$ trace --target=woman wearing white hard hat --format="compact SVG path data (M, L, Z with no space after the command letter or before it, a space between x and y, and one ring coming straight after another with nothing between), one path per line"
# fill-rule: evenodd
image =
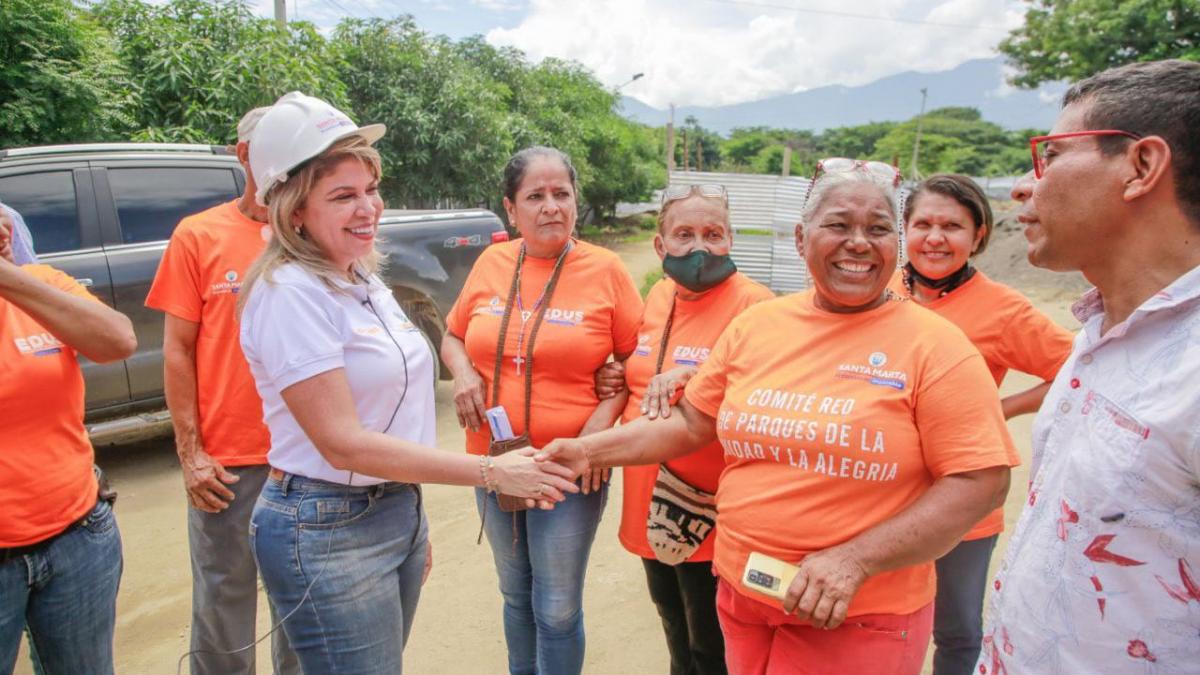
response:
M250 526L252 546L267 589L305 672L400 673L402 649L410 630L424 575L428 573L427 527L421 505L420 482L475 486L540 500L547 506L577 489L556 465L539 469L525 452L493 458L473 458L435 450L433 353L376 274L381 260L373 242L384 204L378 192L380 156L370 145L385 133L382 125L359 126L326 102L295 92L283 96L261 120L251 141L250 167L258 186L257 199L268 208L273 239L248 274L242 292L241 343L263 402L265 420L271 432L270 476L255 507Z

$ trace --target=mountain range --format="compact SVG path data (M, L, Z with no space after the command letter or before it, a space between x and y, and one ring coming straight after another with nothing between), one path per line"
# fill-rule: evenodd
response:
M831 127L852 126L873 122L909 120L920 112L922 87L928 90L927 110L950 106L967 106L979 109L984 119L1008 129L1049 129L1056 117L1065 83L1050 84L1034 90L1015 89L1005 83L1002 58L970 60L950 70L928 73L910 71L889 76L861 86L831 85L756 101L716 107L684 106L676 108L675 123L680 126L688 116L695 116L701 126L726 136L734 128L756 126L821 131ZM621 108L625 117L652 126L665 125L670 112L652 107L634 98L622 97Z

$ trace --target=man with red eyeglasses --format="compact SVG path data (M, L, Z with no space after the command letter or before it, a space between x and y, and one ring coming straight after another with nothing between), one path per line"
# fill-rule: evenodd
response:
M1084 326L1035 419L1029 498L994 583L978 674L1195 672L1200 662L1200 321L1200 123L1200 64L1174 60L1133 64L1103 72L1071 86L1052 134L1033 139L1035 169L1014 186L1032 264L1054 270L1079 270L1094 286L1072 309Z

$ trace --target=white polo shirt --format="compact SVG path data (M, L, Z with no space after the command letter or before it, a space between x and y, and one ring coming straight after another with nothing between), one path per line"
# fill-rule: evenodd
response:
M339 291L330 290L317 276L293 262L276 269L270 282L262 278L255 286L241 316L240 341L263 404L264 420L270 430L271 444L267 459L271 466L290 473L340 483L351 483L351 472L333 469L305 434L282 399L281 392L292 385L334 369L344 369L362 427L432 447L436 441L433 355L425 337L403 312L388 288L374 275L367 283L339 282ZM385 479L354 473L352 485L373 485Z

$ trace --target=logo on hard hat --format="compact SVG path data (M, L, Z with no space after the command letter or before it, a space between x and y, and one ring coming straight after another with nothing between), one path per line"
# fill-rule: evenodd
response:
M354 123L346 117L339 116L331 113L330 117L317 123L317 129L322 133L345 126L353 127Z

